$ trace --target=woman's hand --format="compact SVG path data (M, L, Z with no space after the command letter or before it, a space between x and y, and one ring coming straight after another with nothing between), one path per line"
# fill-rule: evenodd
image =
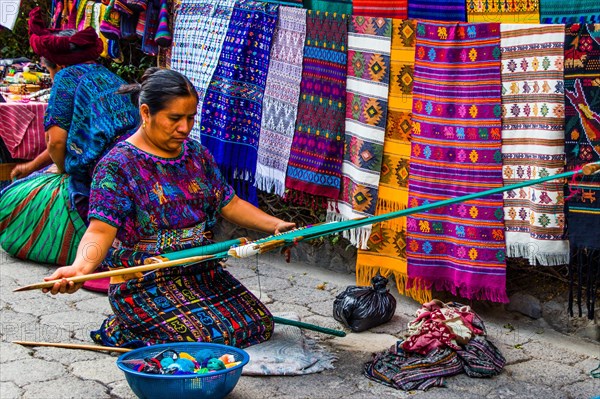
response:
M15 180L20 179L26 177L35 171L35 169L33 166L33 162L29 161L31 162L21 163L16 165L12 170L10 176L11 180Z
M66 279L67 278L72 277L81 276L86 274L82 269L74 265L70 266L65 266L58 269L50 276L43 279L47 281L62 279L60 282L56 282L51 289L45 288L42 291L45 293L49 292L53 295L60 293L67 293L71 294L75 292L80 289L83 283L75 283Z
M294 229L296 226L296 224L291 222L281 221L275 226L274 234L278 234Z

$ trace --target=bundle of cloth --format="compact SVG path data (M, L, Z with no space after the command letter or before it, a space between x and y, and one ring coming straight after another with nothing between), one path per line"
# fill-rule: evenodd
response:
M424 390L436 386L444 386L444 378L465 372L469 377L480 378L491 377L500 373L506 362L498 348L486 338L486 330L482 319L468 306L455 302L444 303L435 299L425 304L416 312L416 318L408 324L408 332L405 338L400 340L388 350L374 355L371 361L367 362L364 367L364 374L370 379L398 389L407 390L419 389Z

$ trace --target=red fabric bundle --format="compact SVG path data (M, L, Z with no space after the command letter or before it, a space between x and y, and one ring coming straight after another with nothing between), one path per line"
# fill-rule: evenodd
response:
M56 35L60 30L46 28L42 17L40 8L36 7L29 13L29 24L30 44L33 50L37 55L41 56L58 65L64 66L77 64L95 60L99 57L103 49L103 44L93 28L89 27L84 30L80 31L69 37Z

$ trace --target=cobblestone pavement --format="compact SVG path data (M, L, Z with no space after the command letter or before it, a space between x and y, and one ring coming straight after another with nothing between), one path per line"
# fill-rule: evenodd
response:
M419 306L418 302L399 296L396 313L391 322L363 333L351 333L341 338L306 332L338 357L335 369L299 377L242 377L230 397L235 399L324 398L381 398L385 397L442 399L497 398L592 398L600 394L600 380L590 377L590 371L598 367L600 360L600 347L599 343L557 333L541 319L535 320L505 311L503 306L478 303L473 305L485 322L490 339L500 348L508 363L502 374L490 379L474 379L461 375L449 378L445 388L433 388L427 391L402 392L371 381L361 374L362 364L369 359L371 353L389 348L403 332ZM13 293L15 287L40 281L55 268L12 259L0 251L0 398L136 398L115 363L116 355L89 351L39 347L27 348L10 343L14 340L89 343L88 332L96 328L111 310L105 295L80 290L74 295L50 296L37 291ZM346 286L354 284L354 275L332 272L296 263L284 264L279 255L266 254L259 258L227 261L230 272L260 296L272 312L292 311L298 314L303 321L331 328L342 328L332 317L333 300ZM258 266L260 278L255 273Z

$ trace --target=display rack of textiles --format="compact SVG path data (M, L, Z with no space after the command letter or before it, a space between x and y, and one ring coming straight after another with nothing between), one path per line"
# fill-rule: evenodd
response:
M275 193L285 199L327 211L327 219L333 221L388 212L472 192L556 174L600 158L599 33L600 2L590 1L529 0L520 2L465 0L348 1L344 0L269 1L275 24L242 30L233 10L258 7L253 0L179 0L167 3L174 39L166 64L190 77L200 95L198 125L191 135L211 149L224 173L243 198L254 200L254 188ZM596 176L570 184L565 196L561 180L465 204L370 227L346 234L358 248L357 280L366 285L373 273L394 274L400 292L425 302L431 296L430 288L446 290L468 298L506 302L506 257L521 257L532 266L573 265L573 253L583 266L597 259L600 245L590 237L600 237L600 222L573 228L579 217L592 221L597 212ZM587 301L591 312L598 281L597 270L589 266ZM447 269L433 273L428 262Z

